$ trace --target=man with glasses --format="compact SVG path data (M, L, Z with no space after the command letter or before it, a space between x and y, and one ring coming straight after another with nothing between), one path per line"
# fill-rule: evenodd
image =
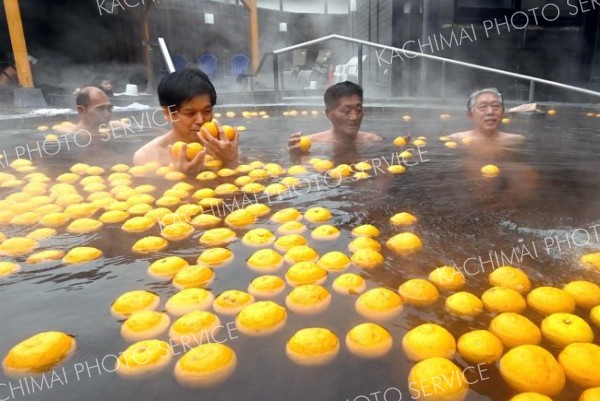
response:
M491 141L505 145L511 145L521 143L525 138L521 135L508 133L500 131L500 126L504 113L504 106L502 96L496 88L487 88L473 92L469 97L467 105L468 106L467 117L473 124L473 129L466 131L452 134L448 137L454 141L489 143Z

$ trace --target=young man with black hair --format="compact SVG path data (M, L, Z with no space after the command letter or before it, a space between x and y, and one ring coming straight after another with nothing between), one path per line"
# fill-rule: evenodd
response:
M361 123L364 115L363 110L363 90L361 86L349 81L339 83L335 84L328 88L324 94L325 110L326 115L332 125L331 129L321 132L309 135L311 142L320 142L332 144L334 148L334 153L343 153L344 149L348 149L353 148L356 144L381 141L382 137L376 134L360 131ZM302 152L300 148L300 138L303 132L296 132L290 136L288 143L288 150L293 154L298 154Z
M213 121L213 107L216 103L217 97L216 91L206 74L197 69L184 69L170 74L161 80L158 89L159 101L166 119L172 123L172 128L167 133L152 140L137 151L134 155L134 164L144 164L150 162L158 162L163 165L173 164L176 169L187 174L196 174L204 169L205 154L209 154L223 162L224 166L233 168L237 167L239 151L237 131L234 140L229 140L218 123L219 138L215 138L206 131L202 126L205 122ZM203 144L204 150L200 152L190 162L186 158L187 145L183 146L178 159L171 156L170 147L178 141L188 143L197 142Z

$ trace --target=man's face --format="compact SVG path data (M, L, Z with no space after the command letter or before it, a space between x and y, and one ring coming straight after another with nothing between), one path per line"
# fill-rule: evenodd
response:
M475 129L481 132L494 132L498 131L504 112L502 104L499 98L495 95L491 93L483 93L478 96L474 106L467 114L468 118L473 122Z
M82 118L89 127L93 129L98 129L99 126L103 124L105 125L109 123L113 107L108 98L102 91L98 90L93 92L90 96L90 102L89 106L80 108L80 111Z
M188 101L184 102L177 111L174 106L170 107L170 114L168 108L162 108L165 116L173 125L173 129L181 136L191 141L197 141L197 134L201 126L206 122L212 121L213 115L213 108L209 95L199 95Z
M326 114L333 126L334 131L344 135L353 136L357 134L360 129L363 115L362 99L357 95L343 96L337 102L337 104L334 108L326 110Z

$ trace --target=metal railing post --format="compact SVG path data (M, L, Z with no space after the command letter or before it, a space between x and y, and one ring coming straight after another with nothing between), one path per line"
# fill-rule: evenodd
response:
M362 44L359 44L358 49L358 62L357 67L358 67L357 71L358 75L358 84L362 86L363 82L363 65L362 61L363 57L363 48Z
M533 103L534 99L535 91L535 83L532 79L532 81L530 81L529 95L529 103Z
M445 87L446 79L446 62L444 61L442 62L441 79L441 99L445 99L446 93Z
M281 98L281 97L279 85L279 73L278 56L277 54L273 54L273 70L274 90L275 98L278 102Z

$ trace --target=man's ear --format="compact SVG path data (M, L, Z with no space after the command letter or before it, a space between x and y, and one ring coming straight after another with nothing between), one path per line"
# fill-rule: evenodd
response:
M80 115L84 114L85 110L85 107L81 105L77 105L76 108L77 111L79 115Z
M468 120L472 120L473 116L472 112L470 111L472 110L468 110L466 113L466 116Z
M327 108L325 110L325 114L328 119L330 120L330 115L331 111Z
M163 106L162 108L163 114L165 118L167 121L172 123L174 120L173 121L173 116L176 112L177 110L171 106L169 107L165 107Z

